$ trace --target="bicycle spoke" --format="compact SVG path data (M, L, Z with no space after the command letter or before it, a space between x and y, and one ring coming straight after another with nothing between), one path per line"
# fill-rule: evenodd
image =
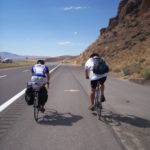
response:
M38 120L39 109L38 104L38 97L39 96L35 95L34 104L34 116L36 123Z
M99 89L100 88L96 89L96 93L94 101L95 110L97 114L99 120L100 120L102 113L101 115L102 111L102 103L100 99L100 93Z

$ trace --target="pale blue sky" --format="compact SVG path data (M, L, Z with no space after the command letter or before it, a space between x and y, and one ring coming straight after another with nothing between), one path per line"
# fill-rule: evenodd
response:
M73 55L78 55L84 51L88 46L96 40L99 35L100 29L107 26L110 18L116 16L118 5L120 0L0 0L0 52L5 51L10 52L21 55L29 55L48 56Z

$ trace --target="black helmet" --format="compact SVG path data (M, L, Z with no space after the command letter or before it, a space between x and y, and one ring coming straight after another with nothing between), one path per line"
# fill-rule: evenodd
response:
M101 56L97 53L92 53L90 56L90 58L96 57L95 56L99 57Z
M38 59L37 64L41 64L44 65L45 64L44 60L39 60Z

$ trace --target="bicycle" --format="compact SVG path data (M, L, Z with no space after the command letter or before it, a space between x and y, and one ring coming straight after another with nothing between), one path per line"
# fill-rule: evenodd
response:
M100 95L101 95L99 85L101 83L98 83L96 88L95 91L94 103L94 107L93 111L94 109L97 113L98 119L100 120L103 107L102 108L102 103ZM86 78L87 79L89 79L88 75Z
M28 86L31 86L33 90L33 102L34 114L34 118L36 122L38 122L40 109L41 105L39 103L39 93L42 86L45 86L46 88L46 84L48 89L49 87L49 83L43 84L40 83L42 82L28 82Z
M102 100L101 102L100 93L99 84L98 82L95 92L94 105L94 109L97 113L98 119L100 120L102 112L103 107L102 106Z

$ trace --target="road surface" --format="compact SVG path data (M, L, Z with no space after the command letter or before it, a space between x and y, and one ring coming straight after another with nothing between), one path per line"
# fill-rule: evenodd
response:
M102 119L98 120L95 114L88 110L90 85L89 81L84 78L84 72L83 68L65 65L61 65L57 70L52 73L50 87L48 90L49 97L46 106L46 111L44 114L40 114L40 119L39 123L35 123L33 116L33 107L26 104L24 100L24 96L21 97L6 109L0 113L0 149L3 150L55 150L126 150L148 150L150 146L150 99L150 87L136 84L123 80L108 77L106 84L106 90L105 92L107 101L103 105L104 109L102 113L103 115ZM27 80L27 74L24 78L18 77L18 82L15 82L15 86L19 88L19 83ZM2 79L1 77L0 84L3 83ZM5 94L9 93L9 88Z

